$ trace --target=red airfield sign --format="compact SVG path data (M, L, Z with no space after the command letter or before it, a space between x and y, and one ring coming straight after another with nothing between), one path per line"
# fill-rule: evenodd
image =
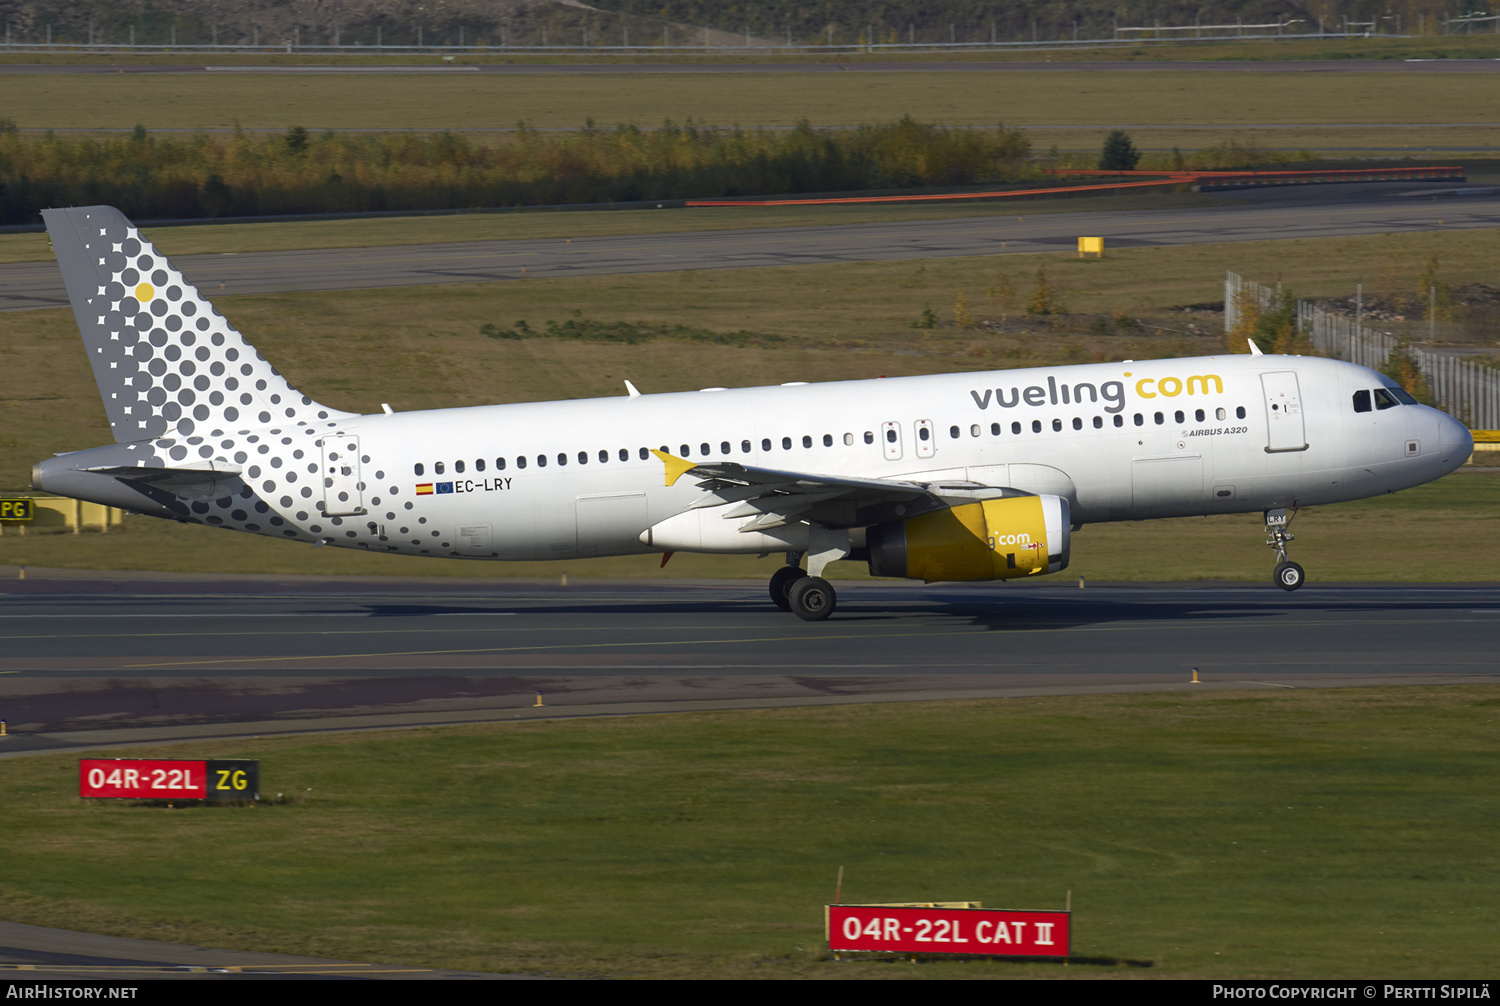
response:
M840 905L829 905L825 910L827 939L831 951L1067 957L1070 951L1070 913L1054 911L1014 911L998 909Z

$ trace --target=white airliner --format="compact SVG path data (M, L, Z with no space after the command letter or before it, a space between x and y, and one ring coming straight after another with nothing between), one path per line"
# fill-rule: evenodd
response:
M116 443L49 458L33 467L34 488L165 518L305 542L411 555L490 560L535 560L679 551L787 554L770 585L772 602L810 621L832 614L836 595L822 574L835 559L866 561L872 574L940 581L1005 579L1056 572L1068 566L1070 532L1092 522L1264 511L1279 586L1296 590L1305 574L1286 557L1288 510L1389 493L1431 481L1462 465L1473 447L1468 429L1370 369L1324 358L1241 355L650 395L634 390L617 398L361 415L320 406L288 383L116 209L99 206L43 211Z

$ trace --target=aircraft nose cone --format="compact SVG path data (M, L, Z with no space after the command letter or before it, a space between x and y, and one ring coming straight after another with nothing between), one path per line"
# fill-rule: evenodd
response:
M1440 418L1441 428L1440 435L1442 468L1445 474L1456 469L1467 461L1473 449L1473 438L1469 429L1463 423L1445 414Z

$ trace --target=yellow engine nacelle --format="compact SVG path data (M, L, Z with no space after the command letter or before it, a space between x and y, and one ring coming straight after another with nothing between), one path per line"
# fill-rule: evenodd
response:
M868 562L871 575L913 578L928 581L974 581L1003 579L1057 572L1067 567L1069 560L1070 514L1068 500L1051 494L979 501L927 513L900 522L871 526L867 531Z

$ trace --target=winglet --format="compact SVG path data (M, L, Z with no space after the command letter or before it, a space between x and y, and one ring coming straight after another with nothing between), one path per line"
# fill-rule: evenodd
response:
M624 383L630 398L641 397L641 394L631 381L625 379Z
M685 473L695 467L695 463L672 455L664 451L654 449L650 452L665 464L665 486L670 487Z
M1247 342L1251 355L1256 356L1264 355L1257 345L1253 340L1247 339Z

